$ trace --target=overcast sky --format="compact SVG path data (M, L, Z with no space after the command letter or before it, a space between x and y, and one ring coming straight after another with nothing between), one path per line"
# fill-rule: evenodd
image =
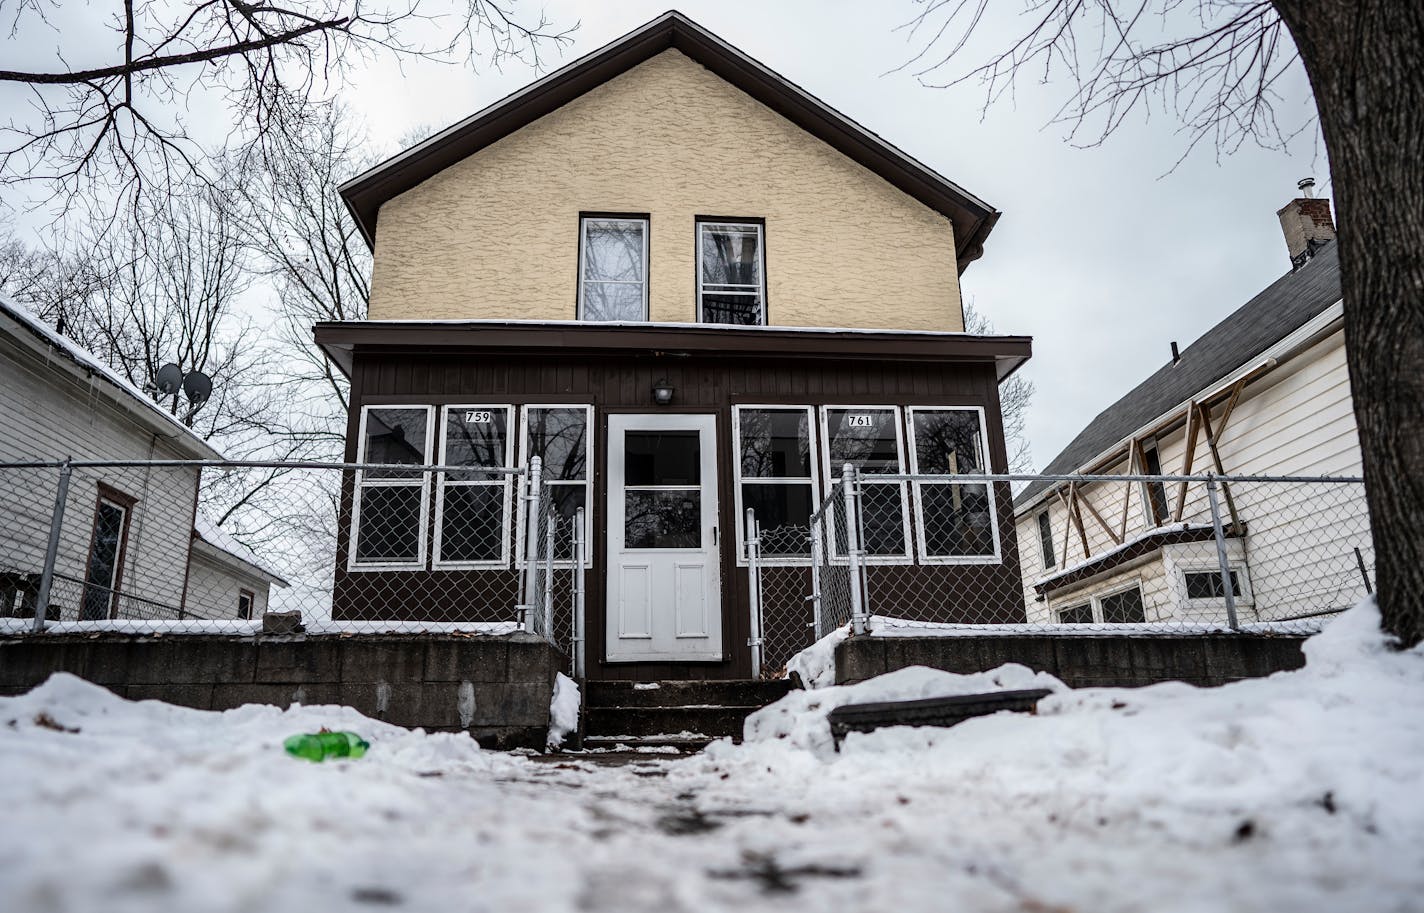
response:
M759 2L683 0L676 8L808 91L992 204L1003 213L982 257L964 273L963 290L1002 332L1034 336L1034 356L1026 370L1038 388L1027 423L1036 468L1042 468L1093 416L1169 359L1169 341L1189 342L1290 268L1275 211L1296 195L1296 179L1313 173L1328 193L1326 164L1307 135L1290 154L1251 147L1221 158L1205 147L1165 177L1187 146L1176 121L1165 115L1129 124L1100 148L1078 149L1064 143L1061 129L1045 126L1064 97L1065 85L1024 85L1015 101L996 105L981 119L982 93L973 87L932 90L905 73L883 75L908 59L911 47L895 29L914 12L909 2ZM373 70L349 96L377 140L392 143L415 127L444 127L533 79L524 68L475 75L437 66ZM605 0L595 4L550 0L546 9L555 22L580 22L564 62L585 54L667 10L668 0ZM1020 23L1015 3L999 2L986 21L982 47L1003 42ZM1287 91L1287 112L1301 121L1309 100L1303 72Z

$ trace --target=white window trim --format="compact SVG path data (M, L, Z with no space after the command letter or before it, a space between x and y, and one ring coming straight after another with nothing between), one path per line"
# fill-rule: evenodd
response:
M702 304L704 292L702 263L703 259L702 231L707 227L716 226L752 227L756 229L760 285L755 293L748 291L719 291L711 294L746 295L756 294L759 302L759 320L757 326L767 326L767 310L766 291L767 285L764 228L764 224L760 222L747 222L723 220L697 220L696 225L695 247L696 251L696 297L697 323L705 323Z
M1180 587L1181 603L1188 606L1199 607L1211 606L1225 607L1225 597L1214 597L1192 598L1187 595L1186 575L1205 573L1220 576L1220 565L1200 563L1198 564L1178 565L1176 569L1177 581ZM1230 561L1228 565L1230 571L1236 575L1238 588L1241 593L1235 597L1235 605L1255 605L1247 567L1244 562Z
M1146 531L1156 530L1172 525L1172 511L1171 498L1166 491L1166 484L1144 481L1139 484L1144 526ZM1161 446L1154 437L1139 443L1139 449L1142 459L1142 473L1152 474L1147 464L1147 454L1149 450L1154 453L1157 459L1160 474L1166 474L1161 462ZM1159 523L1156 518L1153 506L1151 486L1155 484L1163 484L1164 500L1166 507L1166 514Z
M508 567L511 546L509 532L511 513L513 475L505 474L500 480L471 482L447 481L445 472L437 472L435 484L434 538L432 552L432 569L438 570L502 569ZM501 557L497 560L483 561L447 561L442 559L442 545L444 496L447 485L461 487L491 487L498 485L502 487L502 526L500 534ZM451 414L459 411L479 409L504 412L506 419L506 432L502 468L510 469L513 452L513 436L516 430L513 404L489 403L472 403L468 404L448 404L441 408L439 426L438 465L450 465L447 458L448 438L448 425Z
M1065 601L1066 605L1051 607L1056 624L1068 624L1117 625L1130 624L1117 622L1109 623L1105 621L1101 603L1103 599L1136 589L1139 593L1143 608L1144 620L1147 619L1147 603L1141 577L1138 576L1086 597L1080 596ZM1091 623L1071 623L1058 621L1059 612L1063 609L1081 606L1086 602L1091 605L1092 619Z
M833 410L889 410L893 413L897 447L897 454L900 464L899 474L905 474L908 462L905 446L902 410L900 406L888 404L826 404L819 408L820 451L827 491L838 481L839 467L831 466L830 449L831 443L828 427L828 413ZM904 554L884 555L865 555L865 564L898 565L913 565L914 536L911 527L908 487L904 481L874 483L875 474L863 473L860 477L863 483L899 486L900 493L903 537L905 548ZM834 563L846 563L848 559L843 555L835 555L835 541L830 541L825 544L830 550L830 560Z
M580 321L586 320L584 312L586 276L585 261L587 223L591 221L633 223L639 224L642 228L642 316L639 320L650 321L649 291L650 277L649 246L650 218L612 215L608 216L582 215L579 222L578 259L578 292L576 310L576 318ZM635 284L622 280L599 280L624 284ZM595 323L618 322L605 320L591 321Z
M1002 547L997 506L997 495L994 483L986 480L974 481L972 473L966 473L964 481L955 481L957 477L946 477L945 481L924 482L918 480L913 482L916 545L921 563L928 565L977 565L1002 563ZM982 485L986 487L989 505L993 551L991 555L955 556L930 555L924 520L922 491L925 484L934 485ZM987 423L984 407L975 405L949 406L908 406L906 412L906 432L908 436L911 475L920 475L913 418L917 413L940 412L974 412L978 418L980 455L987 473L989 461Z
M583 410L585 414L585 476L584 535L585 569L593 567L594 554L593 539L595 507L594 500L595 454L594 406L588 403L529 403L519 406L519 454L518 469L527 470L529 461L528 418L530 409L548 409ZM515 514L514 565L523 570L528 564L525 547L526 519L523 498L516 498L517 506ZM557 560L552 563L555 568L573 568L573 560ZM572 488L572 480L568 484Z
M811 490L811 507L813 515L821 503L820 484L821 463L815 407L810 405L786 404L737 404L732 406L732 449L734 485L736 565L747 566L745 534L745 517L742 493L740 414L741 410L803 412L807 414L811 454L811 474L809 478ZM810 566L812 562L808 548L808 557L777 556L763 557L761 565ZM772 478L758 478L747 480L750 484L780 484L803 483L808 480L802 477Z
M430 472L422 473L419 483L421 494L417 560L413 561L358 562L357 557L360 522L361 496L365 487L413 487L411 480L377 479L366 481L364 469L355 472L347 568L348 572L365 572L426 570L428 549L427 545L430 516ZM435 427L435 406L406 403L362 403L359 421L357 463L363 463L366 457L366 433L369 411L373 409L402 409L410 411L422 410L426 412L426 433L423 450L428 465Z

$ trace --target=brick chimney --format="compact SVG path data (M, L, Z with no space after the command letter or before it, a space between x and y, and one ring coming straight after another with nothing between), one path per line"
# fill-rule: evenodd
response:
M1297 183L1302 194L1277 212L1294 270L1303 265L1326 243L1335 239L1336 233L1329 200L1314 197L1314 178L1305 178Z

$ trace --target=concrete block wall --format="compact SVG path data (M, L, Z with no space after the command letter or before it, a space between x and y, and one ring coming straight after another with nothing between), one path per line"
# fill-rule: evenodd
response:
M987 671L1010 662L1050 673L1072 687L1139 687L1166 681L1181 681L1200 686L1211 686L1303 667L1302 637L1241 634L1199 636L1076 636L1030 635L934 638L856 637L846 639L835 650L837 684L850 684L916 664L961 674Z
M75 674L133 700L153 699L206 710L225 710L252 703L287 705L345 704L370 717L410 728L469 731L485 748L544 747L555 674L566 664L563 656L547 642L525 633L499 637L292 636L247 638L192 636L157 638L111 635L81 639L69 635L0 639L0 696L23 693L59 671Z

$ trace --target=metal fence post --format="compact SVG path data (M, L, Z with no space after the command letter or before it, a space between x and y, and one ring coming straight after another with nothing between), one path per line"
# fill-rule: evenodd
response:
M552 514L545 528L544 570L542 598L543 636L552 642L556 641L553 626L553 578L556 525Z
M751 674L753 679L761 678L762 654L761 609L760 602L760 543L759 532L753 508L745 508L745 539L748 568L750 627L748 645L751 649Z
M822 609L821 574L820 569L823 545L821 535L820 521L813 516L810 522L811 570L811 594L808 598L812 605L814 640L819 641L827 633L822 630Z
M530 633L534 633L533 602L539 570L538 563L539 536L538 531L542 461L540 457L536 456L531 459L527 478L528 492L525 497L526 514L525 539L525 571L519 608L521 627Z
M868 629L862 573L864 555L860 541L859 499L860 495L856 468L848 462L843 465L842 479L844 506L851 618L853 634L864 635Z
M585 520L584 507L578 507L575 512L572 544L574 606L573 617L573 656L575 678L582 680L585 675L585 536L584 528Z
M1229 561L1221 516L1217 487L1217 481L1214 473L1209 473L1206 485L1213 526L1213 530L1216 547L1229 627L1235 630L1239 628L1236 610L1234 589L1232 585Z
M44 632L53 579L54 570L61 533L70 480L72 472L71 458L67 457L59 469L57 492L52 514L51 524L40 582L37 590L33 628L34 633Z

